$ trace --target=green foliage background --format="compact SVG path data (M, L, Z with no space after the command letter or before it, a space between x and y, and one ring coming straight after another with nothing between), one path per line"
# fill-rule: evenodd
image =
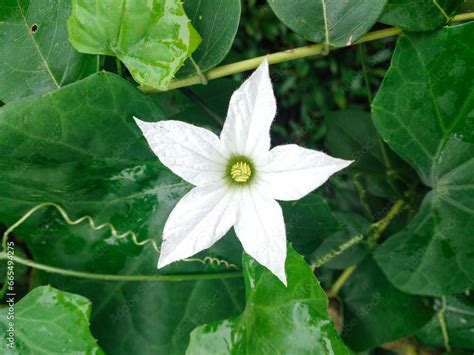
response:
M470 354L474 348L474 241L474 71L474 26L472 14L464 23L447 24L455 14L474 12L473 1L360 0L356 1L220 0L153 0L153 12L144 3L113 0L99 4L88 0L58 1L0 0L0 232L4 233L0 277L7 282L10 272L7 242L15 244L15 311L16 349L8 348L9 324L8 282L4 283L0 320L2 353L212 354L325 353ZM155 269L162 228L171 209L192 186L172 174L151 152L131 116L149 120L178 119L219 131L224 121L230 95L249 74L246 70L199 85L161 91L178 83L205 83L211 68L310 44L312 40L324 44L322 55L271 65L271 74L279 110L272 128L272 144L292 143L329 152L332 156L355 160L355 164L300 201L282 203L290 245L287 260L288 288L244 253L232 231L209 250L159 271ZM353 46L366 32L386 29L389 25L400 26L404 33Z

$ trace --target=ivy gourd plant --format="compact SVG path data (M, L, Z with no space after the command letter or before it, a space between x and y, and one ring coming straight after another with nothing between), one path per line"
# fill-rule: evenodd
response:
M468 0L359 0L355 1L235 0L104 0L0 0L0 304L1 354L289 354L472 353L474 349L474 66L474 3Z

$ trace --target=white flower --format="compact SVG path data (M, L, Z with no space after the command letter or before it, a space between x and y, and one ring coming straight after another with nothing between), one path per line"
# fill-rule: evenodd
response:
M287 201L300 199L321 185L333 174L349 165L351 161L333 158L321 152L300 147L293 144L280 146L270 149L270 127L276 113L276 103L269 75L269 62L265 59L256 71L232 95L226 120L220 138L208 130L178 121L162 121L151 123L135 119L151 148L165 166L195 187L180 200L171 213L165 225L158 268L191 256L213 245L233 227L245 251L272 272L286 285L285 263L286 255L286 236L284 220L281 207L275 200Z

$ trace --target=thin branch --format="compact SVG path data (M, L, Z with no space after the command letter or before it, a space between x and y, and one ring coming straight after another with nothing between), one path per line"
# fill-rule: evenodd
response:
M115 57L116 69L118 75L122 77L123 75L122 67L120 59L117 57Z
M111 281L122 281L139 282L148 281L161 282L165 281L170 282L177 282L199 280L211 280L218 279L239 278L243 277L242 272L238 271L226 272L186 274L154 275L127 275L105 274L89 273L55 267L35 262L31 260L15 256L8 256L5 252L0 252L0 260L6 260L9 258L16 263L51 273L59 274L67 276L94 280Z
M381 219L370 226L372 233L372 237L369 244L373 249L382 234L391 222L401 211L406 205L404 200L401 199L396 201L387 214ZM336 297L339 291L355 270L359 264L355 264L345 269L343 272L331 287L327 293L327 296L330 298Z
M362 70L363 74L364 82L366 86L368 102L369 102L369 106L372 104L373 98L372 90L370 84L369 74L369 70L367 64L367 62L366 49L364 44L361 44L358 48L362 66Z
M324 54L325 44L315 44L306 46L261 56L246 60L214 68L202 73L207 80L211 80L242 72L254 69L258 67L264 58L268 58L269 64L275 64L297 59ZM350 46L373 41L384 38L401 35L402 29L395 27L391 27L384 29L370 32L363 36L358 40L351 44ZM202 79L199 75L194 75L187 78L173 81L169 85L168 90L171 90L201 83ZM453 17L450 22L458 22L474 20L474 12L460 14ZM157 93L161 90L147 86L140 86L139 89L145 93Z
M190 61L194 67L196 71L196 74L200 79L201 84L206 85L208 82L206 77L202 70L201 70L199 66L194 60L192 57L189 57Z
M446 297L442 295L441 299L442 305L436 315L442 332L444 345L446 351L450 352L451 348L449 342L449 336L448 332L445 318L446 304Z
M337 296L340 290L345 283L356 269L357 265L353 265L344 270L344 271L336 281L331 287L327 293L328 298L333 298Z

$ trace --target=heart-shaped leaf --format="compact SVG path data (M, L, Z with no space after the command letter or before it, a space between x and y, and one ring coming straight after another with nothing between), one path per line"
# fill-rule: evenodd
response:
M177 71L200 43L201 39L186 15L180 0L154 0L150 1L140 0L129 1L121 0L110 0L103 2L98 2L94 0L73 0L73 7L72 14L68 22L69 39L75 48L83 53L109 55L118 57L125 65L138 83L164 90Z
M81 296L57 290L49 286L42 286L34 289L11 308L7 307L0 310L0 330L3 335L0 340L0 346L4 354L51 354L55 353L72 354L103 354L89 330L89 320L92 306L90 301Z
M474 66L466 64L472 61L474 49L466 44L474 42L474 22L445 28L435 33L417 34L404 34L399 39L390 68L373 104L373 116L377 129L390 146L395 151L415 169L423 182L433 189L426 195L418 213L406 229L385 241L375 254L376 260L395 287L410 293L432 295L442 295L461 291L474 285L474 274L467 270L474 270L474 241L471 237L474 224L474 142Z

